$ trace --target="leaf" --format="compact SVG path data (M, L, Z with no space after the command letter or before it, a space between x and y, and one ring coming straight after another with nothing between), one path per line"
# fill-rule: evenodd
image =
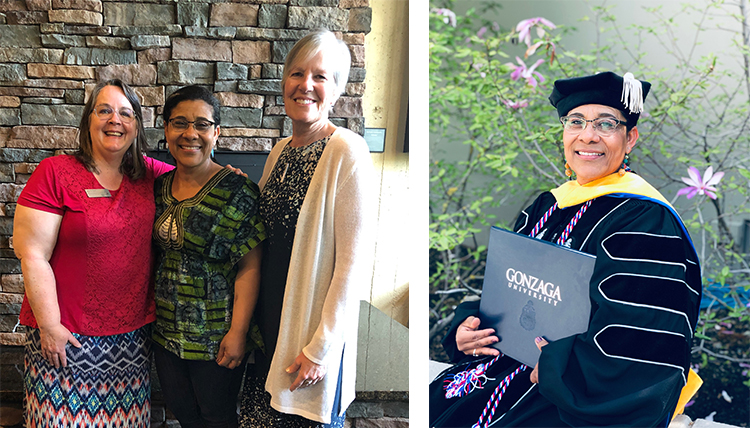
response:
M694 336L699 339L710 341L711 339L710 337L706 336L703 334L696 332Z

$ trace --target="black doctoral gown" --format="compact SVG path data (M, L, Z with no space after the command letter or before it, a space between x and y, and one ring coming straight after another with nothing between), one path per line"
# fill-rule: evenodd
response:
M694 248L678 217L662 203L646 198L609 195L595 198L569 235L569 246L598 257L590 283L591 312L588 332L558 340L544 347L539 362L539 384L532 384L528 379L533 367L519 370L520 363L506 357L500 358L487 372L488 383L466 395L447 399L441 382L433 382L430 387L430 427L471 427L482 417L482 428L490 418L492 426L621 426L644 427L666 426L673 414L682 388L688 375L692 337L698 318L701 293L700 269ZM487 362L489 358L475 359L456 350L455 335L458 325L470 315L478 315L479 302L469 302L458 306L452 327L443 344L453 361L463 363L450 369L454 373L476 367L477 362ZM555 197L547 191L521 213L514 228L517 232L528 235L536 223L555 202ZM581 205L555 210L537 236L555 242ZM492 415L488 401L493 392L503 394ZM511 373L518 372L503 391L496 390L497 385Z

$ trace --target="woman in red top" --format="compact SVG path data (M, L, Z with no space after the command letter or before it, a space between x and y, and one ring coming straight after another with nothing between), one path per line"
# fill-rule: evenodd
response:
M25 294L19 322L29 327L25 356L26 427L88 426L107 427L113 426L146 427L150 424L150 350L148 324L156 319L150 274L151 264L150 238L154 215L153 182L156 177L172 167L143 156L146 142L140 103L132 89L117 79L98 84L85 106L80 126L79 149L75 156L56 156L43 160L29 180L18 201L14 225L14 246L24 274Z

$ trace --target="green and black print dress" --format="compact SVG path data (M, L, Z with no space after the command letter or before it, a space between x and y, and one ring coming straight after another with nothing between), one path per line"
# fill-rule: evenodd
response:
M237 263L246 254L265 239L265 230L258 213L258 201L259 190L255 182L222 168L194 197L179 201L170 194L175 171L163 175L157 179L154 185L156 209L153 237L156 259L155 290L157 319L153 331L153 340L170 352L186 360L210 361L216 359L220 343L231 326L235 280L239 267ZM248 332L247 351L263 346L258 328L253 324Z

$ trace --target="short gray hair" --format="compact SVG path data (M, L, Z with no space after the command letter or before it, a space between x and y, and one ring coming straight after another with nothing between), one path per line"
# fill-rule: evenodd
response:
M322 29L320 30L315 30L298 41L292 48L287 55L284 66L284 70L281 83L282 94L283 92L285 83L294 64L301 62L307 61L315 56L321 51L325 51L327 55L332 55L334 67L332 71L335 85L334 102L344 91L348 81L351 64L351 55L348 47L345 42L336 38L334 34L327 30Z

